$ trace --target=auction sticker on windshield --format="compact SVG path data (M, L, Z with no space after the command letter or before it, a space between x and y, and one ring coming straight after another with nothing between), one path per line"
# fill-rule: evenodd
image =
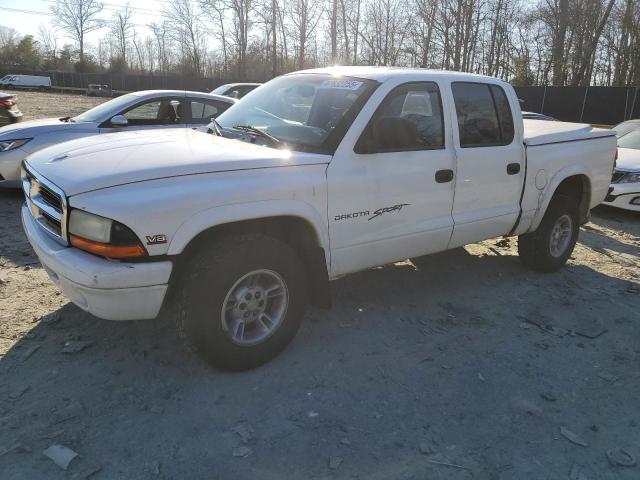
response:
M354 90L358 90L363 83L363 82L355 80L337 80L331 79L333 80L326 80L321 84L320 88L328 88L341 89Z

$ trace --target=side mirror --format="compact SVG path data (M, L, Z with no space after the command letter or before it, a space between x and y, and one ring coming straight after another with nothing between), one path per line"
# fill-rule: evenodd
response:
M123 115L116 115L110 119L110 122L111 126L118 127L125 127L128 125L128 121L126 117Z

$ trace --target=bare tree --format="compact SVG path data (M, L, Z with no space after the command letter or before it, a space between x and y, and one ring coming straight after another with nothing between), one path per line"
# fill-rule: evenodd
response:
M227 29L225 24L226 20L225 16L228 9L227 3L223 0L201 0L200 5L202 10L210 19L212 23L209 31L212 37L220 41L222 47L223 61L223 72L226 72L229 66L228 44L227 35Z
M38 28L38 32L37 37L42 49L43 53L48 61L54 62L58 54L58 39L56 34L54 30L50 27L44 24L40 24Z
M322 17L323 11L323 7L321 3L314 0L291 0L288 7L289 16L292 24L292 38L296 40L297 44L297 67L301 69L305 68L307 57L307 47Z
M56 4L50 8L55 17L54 21L67 35L78 43L79 48L80 62L84 63L85 43L85 38L87 34L103 27L104 23L99 17L105 5L97 0L56 0Z
M158 68L162 73L166 73L169 67L168 50L168 27L166 22L159 23L161 24L153 23L148 26L151 30L155 41L155 49L158 62Z
M170 31L173 36L181 52L183 67L188 68L194 74L201 75L203 71L203 67L202 60L204 56L205 45L205 41L199 15L194 5L188 0L173 0L169 5L168 9L164 12L166 17L171 22L173 29Z
M115 13L109 25L111 34L116 42L118 55L122 60L126 62L127 52L130 38L132 34L132 13L128 3L123 10Z

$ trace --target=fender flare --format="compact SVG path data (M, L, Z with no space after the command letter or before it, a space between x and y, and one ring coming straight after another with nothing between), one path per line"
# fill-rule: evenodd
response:
M307 222L313 229L316 235L319 246L325 250L327 265L329 265L329 240L327 222L314 207L304 201L288 199L290 200L272 200L224 205L211 208L196 213L181 224L173 236L167 252L168 255L177 255L181 253L193 238L204 231L214 227L234 222L256 220L265 218L286 216L297 217Z
M591 184L591 177L590 172L586 169L584 165L574 164L562 168L555 173L544 189L540 191L538 198L538 206L530 227L528 231L532 232L536 230L541 222L547 209L549 204L559 185L566 179L573 176L582 175L588 178Z

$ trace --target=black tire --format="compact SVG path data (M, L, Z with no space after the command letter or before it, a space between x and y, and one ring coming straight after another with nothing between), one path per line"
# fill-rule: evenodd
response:
M577 203L570 198L559 194L552 199L542 220L536 231L518 236L518 254L523 265L533 270L546 273L556 271L565 264L573 252L579 233L579 213ZM570 234L566 246L553 254L551 244L552 233L557 222L566 215L570 220Z
M179 323L182 333L198 353L213 366L228 370L238 371L254 368L267 362L277 355L287 346L297 333L307 305L307 291L305 274L302 264L293 248L277 239L261 234L247 234L228 237L192 255L178 280L180 290L177 294ZM288 300L281 322L266 339L252 345L237 344L224 328L222 310L226 298L238 280L248 273L258 270L274 271L285 284Z

